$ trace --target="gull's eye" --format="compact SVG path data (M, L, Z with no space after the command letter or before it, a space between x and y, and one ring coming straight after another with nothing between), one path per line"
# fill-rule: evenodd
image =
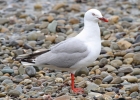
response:
M94 15L96 14L92 13L93 16L96 16Z

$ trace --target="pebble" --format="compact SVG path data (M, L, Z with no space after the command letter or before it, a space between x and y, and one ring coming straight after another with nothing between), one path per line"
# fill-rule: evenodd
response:
M117 68L121 66L122 65L122 61L120 60L113 60L110 62L113 67Z
M2 85L7 84L13 83L13 81L9 79L4 79L6 80L3 80L2 84L1 82Z
M71 100L71 97L67 95L63 95L63 96L58 97L53 100Z
M30 76L31 77L35 76L36 75L36 71L34 67L33 66L29 66L25 68L25 70L26 74Z
M127 80L129 82L133 82L131 83L136 82L138 81L137 77L133 76L125 76L121 77L123 80Z
M19 97L20 93L19 91L15 90L10 90L8 93L9 96L18 97Z
M55 81L57 83L63 83L63 79L61 78L56 78Z
M133 59L133 61L135 65L139 65L140 63L140 56L139 58L140 54L140 53L136 53L138 54L134 54Z
M80 69L75 72L75 76L81 76L82 74L87 75L89 74L89 71L87 67L84 67Z
M105 82L110 83L113 79L113 77L110 75L106 76L102 81L103 83L107 83Z
M130 42L123 40L121 40L117 42L118 45L121 50L125 50L131 47L132 44Z
M120 84L122 81L121 77L118 76L114 78L113 79L111 82L111 84Z
M4 73L8 73L10 74L14 73L14 70L12 69L8 66L4 67L1 71Z
M53 21L50 23L49 23L47 28L50 32L55 33L56 33L57 21L53 20L55 21Z

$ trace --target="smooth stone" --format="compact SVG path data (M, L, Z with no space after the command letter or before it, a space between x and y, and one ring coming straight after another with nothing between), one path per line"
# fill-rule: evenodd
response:
M20 93L19 91L15 90L10 90L8 93L8 95L15 97L19 97Z
M113 60L110 62L113 67L117 68L121 66L122 65L122 61L120 60Z
M29 23L31 24L26 24L24 30L26 31L30 31L34 29L35 28L35 24L33 23Z
M65 37L63 36L57 36L59 37L55 38L55 43L58 43L65 40Z
M122 81L121 77L118 76L114 78L113 79L111 82L111 84L120 84Z
M111 43L110 41L106 40L104 40L101 44L105 47L110 47Z
M89 73L89 71L87 67L84 67L80 69L75 72L75 76L81 76L83 74L88 75Z
M49 32L48 29L43 29L42 28L41 33L44 33L46 36Z
M9 79L6 79L0 84L5 85L3 84L8 84L13 83L13 81Z
M131 64L133 62L133 58L126 58L126 60L125 58L123 62L126 64Z
M34 9L39 10L43 9L42 8L42 5L38 3L34 5Z
M52 22L54 19L55 18L51 15L50 14L47 18L48 22Z
M118 23L119 19L119 16L113 16L108 20L112 23Z
M123 80L127 80L129 82L133 83L138 81L137 77L133 76L125 76L121 77L122 79Z
M95 98L102 96L102 94L94 92L90 92L89 91L88 96L92 98L97 97Z
M116 71L116 68L110 65L105 65L104 68L107 68L108 73L109 72Z
M42 90L41 87L32 87L31 90L34 91L38 91ZM43 91L43 93L44 93L44 92Z
M4 93L0 93L0 97L5 97L7 95Z
M28 41L27 45L32 46L30 47L35 47L37 43L36 41Z
M18 76L15 76L12 80L17 83L19 83L25 79L20 75L16 75Z
M0 76L3 76L3 74L0 70Z
M131 47L132 44L129 42L125 40L119 40L117 43L117 44L121 50L125 50Z
M138 68L134 68L131 74L132 75L140 75L140 69Z
M87 82L87 87L86 88L89 94L91 91L91 90L95 90L94 91L98 90L99 86L97 84L89 82L88 84Z
M135 53L127 53L124 57L124 59L131 58L133 58L134 54Z
M64 96L57 97L53 100L71 100L71 97L67 95L62 95Z
M114 50L119 50L120 49L118 45L116 44L118 43L112 42L111 41L111 45L110 48Z
M39 33L35 31L31 31L33 32L28 33L27 38L30 42L31 41L33 40L34 41L35 39L36 41L39 35Z
M55 33L56 33L56 32L57 20L56 22L55 20L51 22L48 26L49 27L47 27L50 32Z
M102 81L103 83L107 83L105 82L110 83L113 79L113 77L110 75L106 76Z
M133 43L137 43L140 42L140 36L139 34L136 38L135 42Z
M127 74L132 72L133 71L132 68L126 67L122 67L118 69L119 74L120 73L124 73Z
M20 66L18 70L20 75L26 74L25 73L25 68L22 67L24 66Z
M24 85L28 85L28 84L32 83L32 80L28 79L26 79L23 81Z
M127 17L124 17L121 19L122 21L133 22L133 18Z
M123 38L125 34L126 36L126 33L124 32L119 32L115 34L116 38L119 39Z
M57 10L66 6L66 4L64 3L56 3L53 8L53 10Z
M126 21L122 21L121 24L123 28L128 28L132 25L130 23Z
M133 63L136 65L140 65L140 53L135 53L133 57Z
M133 92L139 91L139 85L137 84L131 84L128 86L130 86L130 90L128 91Z
M79 20L75 18L70 18L69 23L72 24L78 24L79 22Z
M63 78L56 78L55 81L57 83L63 83L64 79L63 81Z
M21 86L21 85L17 85L15 89L16 90L20 92L21 94L23 90Z
M0 23L1 25L7 23L8 21L8 19L6 18L0 18Z
M135 98L140 94L137 92L132 92L130 95L130 97Z
M139 52L140 50L140 46L136 46L134 49L135 52Z
M4 73L8 73L10 74L14 73L14 70L12 69L8 66L4 67L1 71Z
M6 79L10 79L10 77L6 76L1 76L0 79L0 81L4 81Z
M104 78L109 75L109 73L105 71L102 71L100 75Z
M34 67L33 66L29 66L25 68L25 70L26 74L30 76L31 77L35 76L36 75L36 71Z
M47 28L47 27L49 23L47 22L42 22L40 26L39 27L40 29Z
M102 58L100 61L100 62L99 66L102 67L104 67L108 62L109 61L105 58Z
M103 32L103 36L110 34L111 34L109 30L108 32L107 30Z

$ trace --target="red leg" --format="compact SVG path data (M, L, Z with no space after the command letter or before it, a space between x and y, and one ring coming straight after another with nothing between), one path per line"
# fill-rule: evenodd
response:
M71 89L72 89L74 93L83 93L83 89L81 88L75 88L74 83L74 78L75 80L74 75L74 74L71 73Z

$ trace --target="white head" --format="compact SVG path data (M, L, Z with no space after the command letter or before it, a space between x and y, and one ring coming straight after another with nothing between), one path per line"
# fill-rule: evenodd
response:
M101 12L99 10L95 9L91 9L89 10L85 13L84 20L91 21L98 22L98 20L101 20L105 22L108 22L108 20L102 16Z

